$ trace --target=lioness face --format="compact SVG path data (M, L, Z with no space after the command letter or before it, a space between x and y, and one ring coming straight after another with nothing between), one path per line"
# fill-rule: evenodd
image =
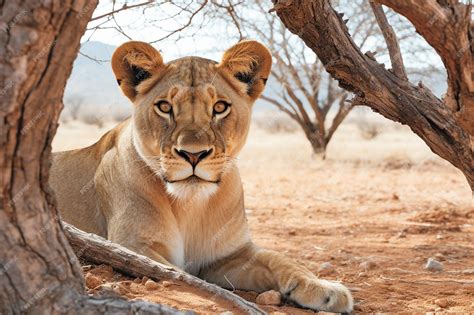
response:
M118 82L126 96L132 100L135 106L133 117L133 142L138 153L155 174L165 182L169 193L183 199L196 194L208 196L215 192L225 173L233 167L235 158L245 142L250 122L252 104L262 92L271 67L271 58L267 49L259 43L252 41L243 41L228 50L220 63L197 57L182 58L165 64L160 54L150 45L139 42L130 42L118 47L112 59L112 66Z

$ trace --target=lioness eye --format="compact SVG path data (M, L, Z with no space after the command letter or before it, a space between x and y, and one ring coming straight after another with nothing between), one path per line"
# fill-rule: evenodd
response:
M213 110L214 115L224 114L229 108L231 104L223 101L219 101L214 105Z
M169 114L171 112L172 108L171 104L166 101L157 101L159 102L155 103L156 108L161 112L165 114Z

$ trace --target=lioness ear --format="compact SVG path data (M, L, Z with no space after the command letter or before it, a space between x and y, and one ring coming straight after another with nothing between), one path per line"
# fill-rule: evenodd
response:
M219 68L224 69L228 72L235 78L246 85L246 93L253 99L258 98L262 92L271 70L272 61L270 52L265 46L256 41L246 40L247 41L242 41L233 46L225 52L221 62Z
M112 57L112 68L118 83L124 93L130 100L134 101L137 93L136 86L141 82L147 79L160 70L164 65L162 57L160 53L148 43L136 41L130 41L118 47L115 51Z

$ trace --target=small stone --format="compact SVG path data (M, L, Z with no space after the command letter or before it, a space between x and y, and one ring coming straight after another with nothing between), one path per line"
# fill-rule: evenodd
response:
M334 268L332 264L329 262L325 262L321 264L318 269L318 273L321 275L328 275L334 272Z
M221 313L219 314L221 315L234 315L234 313L230 311L225 311Z
M463 274L470 275L474 275L474 269L466 269L462 271ZM474 306L474 303L473 304Z
M432 271L442 271L443 269L443 265L442 263L438 261L433 258L429 258L427 261L426 266L425 264L425 269Z
M287 315L287 313L278 311L274 311L276 312L272 312L271 315Z
M378 265L373 261L372 261L368 260L370 261L365 261L359 264L359 268L365 271L367 271L375 268Z
M97 287L102 284L102 280L100 278L89 273L87 273L85 277L85 283L87 288L92 289L96 288Z
M291 230L287 233L291 236L295 236L296 235L296 231L295 230Z
M274 290L270 290L262 293L258 295L256 299L256 303L260 304L269 305L279 305L281 302L281 294L278 292Z
M158 285L156 282L150 279L145 282L145 288L148 290L154 290L158 289L159 286Z
M120 284L114 284L112 288L115 292L121 295L123 295L129 292L128 289L123 286L123 285L119 283Z
M108 283L104 283L102 284L97 288L100 289L102 291L108 291L113 289L112 284Z
M439 261L443 261L446 260L445 256L443 254L439 253L438 253L434 255L434 258Z
M434 303L439 306L439 307L444 308L448 307L450 305L450 301L448 299L440 298L442 299L438 299L434 300Z
M149 280L149 278L145 276L141 279L141 283L144 284Z
M141 284L142 282L143 281L139 278L136 278L132 281L137 284Z
M365 272L360 272L358 275L358 277L362 278L363 277L367 277L367 273Z
M173 283L169 281L162 281L162 283L161 283L163 287L169 287L173 285Z
M406 238L406 231L404 230L400 231L396 236L398 238Z

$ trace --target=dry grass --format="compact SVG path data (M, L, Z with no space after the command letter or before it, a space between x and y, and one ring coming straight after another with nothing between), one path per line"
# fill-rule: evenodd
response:
M275 111L266 111L255 115L253 120L255 125L259 128L269 133L293 133L301 129L299 125L293 120L285 114Z

